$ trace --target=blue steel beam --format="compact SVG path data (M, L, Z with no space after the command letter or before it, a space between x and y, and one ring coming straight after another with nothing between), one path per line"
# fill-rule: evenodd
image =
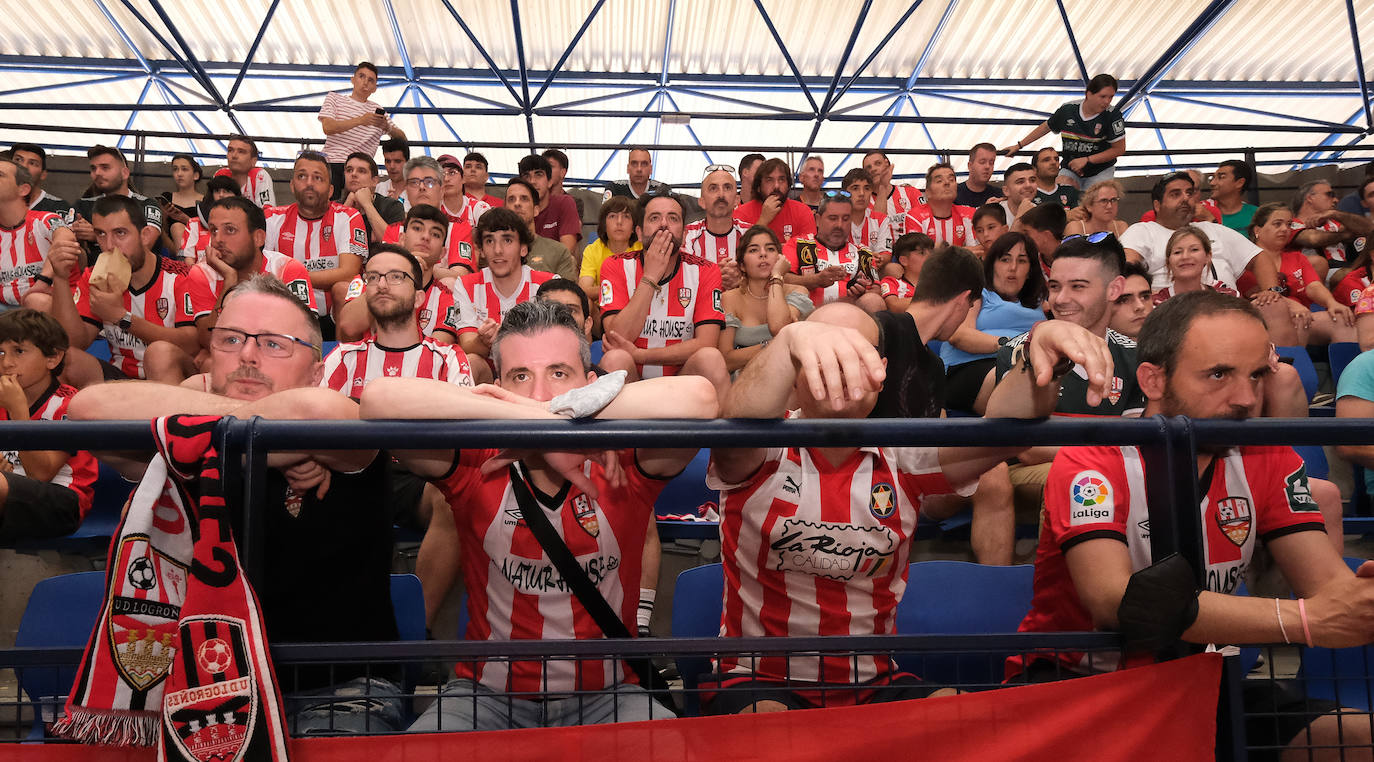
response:
M228 119L241 134L246 132L234 114L232 109L217 88L208 73L200 64L197 58L175 24L162 6L160 0L148 0L152 8L167 27L173 38L181 49L191 70L199 73L201 79L209 94L225 113Z
M548 73L543 83L530 104L531 107L538 104L554 79L558 74L585 33L604 5L606 0L598 0L595 4L553 67Z
M1156 127L1154 130L1161 149L1166 152L1164 157L1171 170L1174 166L1173 158L1169 155L1166 141L1161 130ZM1147 94L1141 100L1152 121L1157 120L1151 103L1151 97Z
M94 0L95 4L107 21L114 29L116 33L130 50L145 73L150 76L155 73L153 68L134 42L108 9L103 0Z
M645 94L659 93L660 89L656 84L637 87L632 89L601 94L563 103L542 107L536 111L541 114L554 113L571 107L602 103L619 98Z
M777 30L770 16L764 7L761 0L754 0L755 6L783 57L788 66L797 85L815 113L819 115L820 109L811 94L804 77L802 76L789 51Z
M426 92L423 86L416 84L416 90L429 106L436 109L437 115L439 119L444 126L453 136L455 141L460 143L465 142L453 126L451 125L443 111L439 109Z
M132 129L132 126L139 112L139 108L143 103L149 90L153 84L154 80L154 76L149 76L146 81L138 98L137 103L131 112L127 120L123 129L127 131ZM122 148L128 135L121 135L116 142L116 148Z
M1303 156L1301 162L1293 165L1293 169L1304 169L1321 160L1323 150L1312 150ZM1367 111L1369 107L1369 101L1364 101L1359 109L1355 110L1345 122L1346 126L1353 126ZM1339 131L1333 131L1319 142L1318 146L1334 146L1343 133ZM1345 145L1348 147L1363 140L1368 133L1367 128ZM1344 152L1338 151L1328 152L1327 159L1333 159L1337 158Z
M171 87L167 87L159 76L159 84L163 84L166 96L177 103L168 106L174 114L184 111L187 112L187 116L199 126L204 134L209 135L219 132L211 129L200 117L196 111L188 109L183 101L176 94ZM215 143L223 150L228 148L224 141L215 139ZM243 130L239 128L239 134L244 134Z
M425 87L457 97L466 99L496 108L509 110L513 113L520 113L519 109L497 101L457 90L437 84L431 81L422 78L421 81Z
M673 86L669 89L674 92L727 103L767 110L776 113L785 113L798 114L803 112L792 109L720 95L705 90L680 86Z
M19 88L11 90L0 91L0 98L13 95L47 92L75 87L81 87L113 83L148 76L140 73L131 73L99 77L92 79L70 81Z
M1063 0L1055 0L1060 15L1077 65L1084 82L1085 88L1090 78L1090 76L1087 69L1074 33L1068 14L1064 5Z
M674 30L676 5L676 0L669 0L667 21L664 33L664 39L658 83L659 91L655 98L650 104L650 110L656 101L661 101L667 92L669 65L672 47L672 38ZM661 116L655 123L654 144L660 143L660 134L662 126ZM654 164L658 163L658 150L654 149L651 159ZM677 107L674 102L673 107L676 111Z
M417 113L417 119L422 142L428 142L429 140L427 127L423 113ZM419 88L413 83L406 85L406 89L410 92L414 106L418 109L420 104L418 93ZM425 152L429 154L428 147Z
M617 148L611 153L593 178L593 182L600 181L604 173L609 167L622 148ZM623 146L645 118L642 113L638 118L635 119L631 126L621 138L619 144ZM652 109L661 94L656 92L645 107L646 112Z
M162 35L146 18L140 11L133 6L130 0L119 0L126 9L162 47L180 67L184 69L204 87L204 83L200 81L198 74L188 64Z
M474 48L482 57L487 64L491 73L495 74L502 84L510 94L515 103L523 108L525 104L510 82L505 73L500 69L484 47L466 23L454 8L449 0L440 0L460 27Z
M1142 95L1148 93L1150 89L1170 71L1234 4L1235 0L1212 0L1202 12L1129 89L1116 105L1125 114L1129 114L1128 109L1132 109L1136 100Z
M1374 115L1371 115L1370 106L1370 94L1365 75L1365 71L1358 31L1357 18L1352 0L1346 0L1346 7L1355 60L1357 81L1359 85L1366 123L1367 127L1374 129Z
M401 58L407 83L412 85L415 81L415 74L399 25L392 0L383 0L383 5L396 48Z
M855 154L858 150L863 148L864 144L878 127L880 123L875 121L861 137L856 142L854 146L854 151L846 153L831 174L830 179L839 178L843 176L842 172L846 164ZM896 109L901 101L901 97L896 97L884 112L884 116L889 115Z
M519 103L525 117L530 152L535 153L535 137L530 100L529 81L519 8L519 0L510 0L515 44L519 69L519 76L521 88L521 96Z
M194 142L190 137L190 131L186 129L185 124L179 111L173 111L172 114L179 130L187 134L186 142L191 153L195 153L197 149ZM157 82L160 94L164 101L170 105L174 97L168 87L160 79Z
M1149 97L1194 105L1208 108L1212 108L1264 117L1290 120L1307 124L1333 128L1342 126L1337 123L1289 114L1285 114L1255 109L1214 101L1205 101L1183 96L1162 93L1157 90L1151 93Z
M258 31L245 56L240 69L227 96L227 102L233 103L236 95L276 11L281 0L273 0L266 13Z
M905 83L905 89L909 91L913 88L920 74L924 68L934 48L940 39L959 0L949 0L934 31L921 53L911 75Z
M684 127L695 145L702 148L702 154L706 160L706 165L709 166L715 163L709 152L705 150L704 144L694 130L689 121ZM664 96L675 110L679 110L678 104L672 96L671 92L665 91Z
M862 74L876 58L895 35L920 6L924 0L915 0L870 53L868 57L859 65L853 75L849 77L834 96L832 106L840 100L857 81L861 78Z
M821 108L817 115L805 149L799 159L800 164L804 164L817 137L821 127L828 117L838 85L861 30L872 5L872 0L865 0L858 13L850 35L843 50L823 99Z

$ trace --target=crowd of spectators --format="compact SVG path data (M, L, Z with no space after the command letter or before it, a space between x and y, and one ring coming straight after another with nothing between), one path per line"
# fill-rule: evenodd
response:
M119 148L89 149L90 191L72 205L42 190L48 156L39 145L17 143L0 158L0 419L147 418L184 413L306 418L748 417L1129 416L1159 412L1224 417L1305 415L1310 399L1274 347L1374 342L1370 251L1374 174L1341 206L1327 181L1305 183L1290 203L1248 204L1254 169L1236 160L1202 174L1175 171L1154 182L1146 220L1120 219L1123 184L1112 175L1127 140L1112 76L1102 75L1014 146L973 145L963 183L950 163L929 166L920 187L894 182L894 162L876 149L828 190L823 159L805 156L796 174L784 159L756 154L703 168L696 221L683 198L655 179L649 151L629 149L626 180L606 186L592 242L583 242L581 203L564 186L570 159L556 148L522 158L504 187L492 189L484 155L412 156L404 134L375 103L376 67L359 64L350 95L330 94L319 116L327 142L293 161L289 203L280 204L251 137L234 137L212 178L192 155L173 157L171 189L154 199L136 192ZM1226 569L1185 615L1147 625L1116 620L1130 572L1147 572L1129 517L1139 510L1139 458L1128 448L989 447L715 449L708 484L719 492L727 636L891 632L917 522L972 508L972 551L981 564L1012 564L1016 523L1042 523L1035 605L1024 629L1154 628L1196 642L1244 642L1309 629L1300 598L1268 609L1218 604L1238 579ZM418 563L430 619L460 575L470 598L469 639L585 637L605 630L517 517L527 501L542 506L616 615L646 635L659 575L652 503L694 452L644 449L614 453L469 451L296 456L273 467L268 569L295 576L263 583L266 628L273 641L385 640L395 632L350 632L300 599L316 584L349 592L360 619L386 619L385 591L370 583L393 522L425 532ZM1243 556L1229 565L1243 571L1258 538L1265 540L1310 610L1327 612L1335 590L1364 608L1374 595L1339 562L1341 495L1286 448L1250 448L1205 454L1203 491L1224 497L1244 488L1254 507L1218 520ZM420 718L419 730L538 725L573 709L506 700L500 693L614 689L567 721L665 717L621 665L540 675L533 665L516 662L461 668L443 695L465 697ZM71 532L90 508L96 461L86 452L0 452L0 543L51 538ZM767 711L820 705L807 684L865 684L873 701L928 694L884 658L719 661L714 685L756 684L758 693L721 692L711 712ZM1340 382L1339 414L1368 415L1374 369L1363 355ZM1342 616L1315 617L1307 640L1343 644L1374 637ZM324 520L325 513L359 517L355 533ZM393 688L371 677L349 684L382 694ZM1009 674L1039 680L1036 664L1016 663ZM1021 153L1053 130L1063 144ZM1347 457L1374 466L1369 448L1349 447ZM134 480L143 464L110 455ZM338 685L298 684L291 691L342 690ZM1321 731L1326 707L1305 718ZM303 709L299 732L319 727Z

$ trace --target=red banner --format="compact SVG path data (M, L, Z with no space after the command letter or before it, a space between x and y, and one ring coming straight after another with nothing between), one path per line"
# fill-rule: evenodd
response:
M457 734L431 734L292 740L290 752L295 762L412 762L456 755L486 761L560 758L560 762L624 760L776 760L832 760L838 757L904 759L916 756L945 760L1043 760L1053 762L1076 759L1207 761L1214 759L1215 718L1221 663L1220 655L1206 654L1089 678L917 701L757 715L667 720L628 724ZM150 762L153 752L70 745L0 745L0 758L24 762Z

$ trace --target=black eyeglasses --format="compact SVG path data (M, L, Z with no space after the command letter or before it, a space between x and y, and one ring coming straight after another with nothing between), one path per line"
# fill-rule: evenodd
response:
M365 271L362 275L362 279L366 285L373 285L379 280L384 278L388 284L394 286L402 284L405 280L409 279L413 280L412 274L398 270L393 270L384 273L373 271Z
M441 181L435 178L410 178L406 180L407 187L422 187L426 189L433 189L441 185Z
M706 167L703 174L703 179L712 173L718 171L724 171L732 175L736 174L736 169L733 165L719 164L713 164Z
M210 346L213 350L227 353L240 352L251 338L255 341L259 349L265 356L278 359L292 356L294 349L294 345L298 344L319 352L320 348L308 341L290 335L274 333L250 333L236 329L216 326L210 329Z

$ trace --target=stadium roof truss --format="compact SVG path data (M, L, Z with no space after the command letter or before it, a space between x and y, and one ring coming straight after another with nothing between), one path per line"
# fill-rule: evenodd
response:
M182 150L214 160L224 155L224 134L260 135L264 160L278 162L323 139L315 115L326 92L348 89L355 61L372 60L382 68L377 99L413 140L483 150L499 170L533 148L564 146L572 158L574 182L617 177L627 144L653 145L657 177L680 183L695 182L701 163L730 162L755 147L786 154L796 163L809 153L825 156L832 177L839 177L868 148L937 155L963 151L974 142L1014 143L1065 100L1078 97L1091 74L1108 71L1122 80L1118 98L1130 130L1123 168L1148 169L1215 162L1251 147L1262 165L1285 168L1366 157L1374 124L1365 61L1374 37L1374 3L1334 0L1165 0L1149 3L1090 0L861 0L801 4L792 0L403 0L226 0L214 3L155 0L73 0L44 3L1 0L12 18L47 18L46 24L9 24L1 62L0 141L35 140L63 153L108 140L158 158ZM908 174L925 161L907 161Z

